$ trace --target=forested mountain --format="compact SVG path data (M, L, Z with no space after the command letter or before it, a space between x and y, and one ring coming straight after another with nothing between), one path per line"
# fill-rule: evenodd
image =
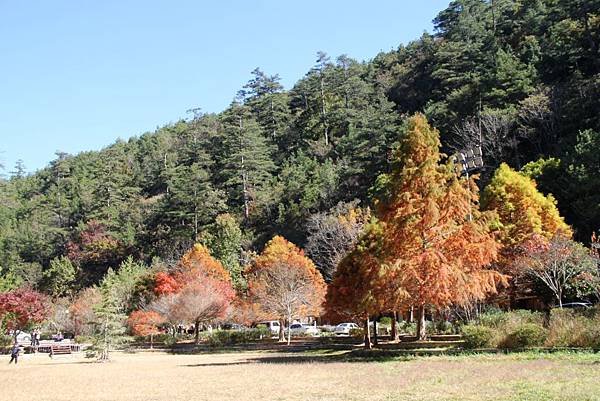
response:
M334 59L319 51L313 68L288 91L283 88L278 77L256 69L229 107L219 114L195 113L193 117L125 141L118 141L103 150L72 155L61 153L45 168L28 176L20 164L0 181L0 290L22 281L43 289L48 287L49 269L76 269L79 288L97 282L109 266L116 266L129 255L149 261L155 257L167 262L179 257L194 241L205 241L215 229L215 218L224 213L234 216L242 231L242 248L248 252L259 248L277 232L302 247L307 243L309 218L357 199L366 207L376 189L376 178L388 170L391 151L402 134L405 117L420 110L442 132L442 143L448 153L481 142L486 167L480 182L482 187L502 161L534 177L543 192L554 194L560 210L580 240L587 241L600 222L600 0L460 0L454 1L434 19L435 30L394 51L378 54L370 61L360 62L343 55Z

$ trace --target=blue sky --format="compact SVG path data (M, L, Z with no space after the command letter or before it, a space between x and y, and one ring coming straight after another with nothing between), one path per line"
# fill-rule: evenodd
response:
M17 159L22 159L29 172L44 167L58 150L74 154L84 150L100 149L120 138L126 139L187 116L185 111L196 106L207 112L218 112L228 106L237 91L249 80L251 71L258 67L270 74L278 73L287 89L314 65L316 51L323 50L333 57L345 54L360 60L370 59L380 51L387 51L418 37L425 31L432 31L431 19L448 4L447 0L401 1L283 1L157 1L104 0L100 1L20 1L0 0L0 157L6 171L11 171Z

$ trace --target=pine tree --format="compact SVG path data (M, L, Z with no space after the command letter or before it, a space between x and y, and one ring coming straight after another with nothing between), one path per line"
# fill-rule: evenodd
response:
M234 217L228 214L223 214L216 217L214 224L210 225L206 231L202 233L202 238L203 242L210 250L211 255L222 263L225 268L229 271L234 288L242 290L245 286L245 281L242 275L242 268L240 264L240 260L242 248L242 232L237 222Z
M110 352L117 346L123 343L126 339L125 335L126 331L125 323L127 316L123 313L121 300L116 290L117 286L117 278L115 272L111 269L109 269L99 288L100 289L101 299L100 303L95 306L94 311L97 319L96 324L96 328L90 355L97 356L98 360L104 362L110 360Z
M288 95L283 91L283 87L280 82L280 78L278 74L270 76L266 74L257 67L252 73L253 77L244 87L245 103L250 109L264 132L278 148L281 152L286 150L287 137L287 132L291 117L288 104Z
M270 197L269 190L270 183L275 167L272 156L274 147L268 143L260 126L252 116L248 107L236 101L223 116L223 128L222 134L223 152L220 162L221 175L231 203L239 210L240 209L246 221L250 219L252 213L257 213L267 204Z

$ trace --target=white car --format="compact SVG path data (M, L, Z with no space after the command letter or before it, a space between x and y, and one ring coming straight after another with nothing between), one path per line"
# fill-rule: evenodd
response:
M279 321L273 320L275 321L264 321L257 323L257 327L258 325L262 325L264 326L268 329L272 336L275 336L279 334L280 329L280 325Z
M20 343L31 343L31 334L24 332L19 330L18 332L17 330L17 342ZM11 331L7 334L10 336L13 338L14 338L14 333L15 332Z
M335 327L334 332L335 335L350 335L350 331L354 329L359 329L360 327L355 323L340 323Z
M318 328L315 326L307 324L295 323L289 326L289 328L291 335L296 336L318 336L320 332Z

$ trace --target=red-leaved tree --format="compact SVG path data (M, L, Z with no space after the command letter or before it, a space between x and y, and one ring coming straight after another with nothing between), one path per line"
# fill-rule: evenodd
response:
M153 336L161 333L160 332L159 326L165 322L165 318L155 311L139 310L132 312L128 319L128 324L133 334L140 336L150 336L150 349L153 349Z
M50 315L50 307L48 299L45 295L30 289L25 288L22 288L0 294L0 320L7 329L12 330L15 340L19 331L25 330L36 324L43 322Z

